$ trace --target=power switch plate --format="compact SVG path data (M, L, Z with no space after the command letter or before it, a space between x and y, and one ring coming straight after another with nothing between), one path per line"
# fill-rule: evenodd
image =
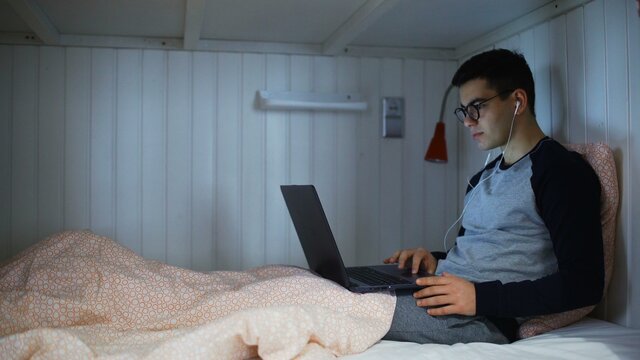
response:
M383 138L402 138L404 131L404 98L400 97L382 97L382 134Z

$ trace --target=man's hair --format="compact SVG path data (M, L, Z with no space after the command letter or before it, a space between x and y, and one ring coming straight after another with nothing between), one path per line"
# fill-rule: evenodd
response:
M533 76L529 67L523 55L517 52L504 49L495 49L475 55L463 63L455 73L451 82L454 86L459 87L472 80L479 79L483 79L487 81L488 86L497 92L503 92L512 89L521 88L526 92L531 113L535 118L535 92ZM509 95L505 94L501 98L505 98Z

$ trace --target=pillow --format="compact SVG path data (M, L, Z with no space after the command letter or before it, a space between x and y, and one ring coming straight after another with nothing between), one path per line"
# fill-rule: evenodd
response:
M600 180L601 186L601 216L605 273L604 295L606 293L611 277L613 265L616 215L619 201L618 185L614 158L611 150L605 143L595 143L591 144L569 144L564 146L568 149L580 153L593 168ZM592 311L596 307L593 305L565 312L534 317L519 325L518 338L526 338L574 323Z

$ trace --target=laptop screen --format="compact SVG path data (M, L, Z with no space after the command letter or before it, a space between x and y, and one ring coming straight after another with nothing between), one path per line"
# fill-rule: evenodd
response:
M344 265L316 190L313 185L282 185L281 190L283 195L310 269L323 277L334 281L344 286L348 286L349 282Z

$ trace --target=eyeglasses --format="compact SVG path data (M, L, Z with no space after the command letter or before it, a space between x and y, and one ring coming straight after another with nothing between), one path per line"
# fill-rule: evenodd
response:
M477 121L480 116L480 109L483 108L486 103L493 99L497 97L508 93L514 91L514 89L510 89L501 92L492 97L482 101L472 103L466 106L459 107L454 110L454 113L457 117L460 122L464 124L464 120L468 117L473 120Z

